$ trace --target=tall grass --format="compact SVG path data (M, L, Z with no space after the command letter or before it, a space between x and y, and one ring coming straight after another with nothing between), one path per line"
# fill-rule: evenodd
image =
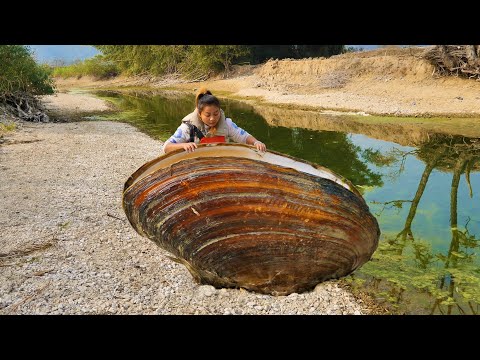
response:
M71 77L81 78L83 76L91 76L98 80L105 79L117 76L120 72L117 66L111 61L106 60L103 55L96 55L95 57L81 61L71 65L58 67L54 68L53 72L53 76L56 77L68 78Z

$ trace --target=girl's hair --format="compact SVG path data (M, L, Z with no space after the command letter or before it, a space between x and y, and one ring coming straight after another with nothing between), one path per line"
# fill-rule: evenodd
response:
M206 87L201 87L203 88L200 88L196 96L195 102L195 106L197 109L198 105L198 102L200 98L207 94L210 95L212 95L211 91L205 88Z
M220 102L217 97L213 96L211 92L205 88L201 88L197 94L196 99L196 107L200 113L201 113L204 107L208 105L214 105L220 108Z

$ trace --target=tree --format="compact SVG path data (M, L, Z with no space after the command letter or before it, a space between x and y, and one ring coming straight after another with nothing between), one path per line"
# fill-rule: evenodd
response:
M213 74L224 70L224 76L228 75L231 66L235 60L249 54L249 50L247 47L240 45L193 45L188 47L187 54L180 68L182 73L195 80L204 80Z
M38 65L35 61L30 50L27 46L17 45L0 45L0 95L10 94L19 91L31 94L32 95L51 94L54 92L53 85L53 80L50 76L51 72L50 68L46 65Z
M42 111L42 107L38 100L34 97L35 95L50 94L54 93L53 80L50 75L52 71L48 65L38 65L35 61L30 50L27 46L17 45L0 45L0 105L7 114L27 120L32 121L49 121L48 116Z
M95 47L100 50L108 60L114 61L123 73L134 75L144 74L163 75L174 73L181 72L191 78L204 78L210 74L224 70L227 76L231 67L236 59L249 55L249 48L239 45L193 45L189 46L185 45L100 45Z
M294 48L293 45L248 45L251 55L250 59L253 64L256 64L264 62L271 58L277 59L292 58L295 56Z
M295 45L296 58L320 57L330 57L330 56L343 53L345 49L345 45Z

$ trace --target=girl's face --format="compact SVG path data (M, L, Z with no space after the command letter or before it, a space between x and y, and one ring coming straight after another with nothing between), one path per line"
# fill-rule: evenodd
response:
M200 114L201 119L203 123L211 127L214 127L218 122L220 118L220 108L214 105L206 105Z

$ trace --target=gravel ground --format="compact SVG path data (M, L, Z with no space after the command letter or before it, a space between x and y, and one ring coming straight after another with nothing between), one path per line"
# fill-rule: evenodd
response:
M162 144L126 124L111 122L77 122L73 123L24 124L0 146L0 314L368 314L367 307L334 281L319 284L314 291L277 297L249 292L242 289L216 289L208 285L198 285L183 265L178 264L167 258L168 253L158 247L151 241L138 235L129 224L122 209L122 191L125 180L139 167L160 154Z

